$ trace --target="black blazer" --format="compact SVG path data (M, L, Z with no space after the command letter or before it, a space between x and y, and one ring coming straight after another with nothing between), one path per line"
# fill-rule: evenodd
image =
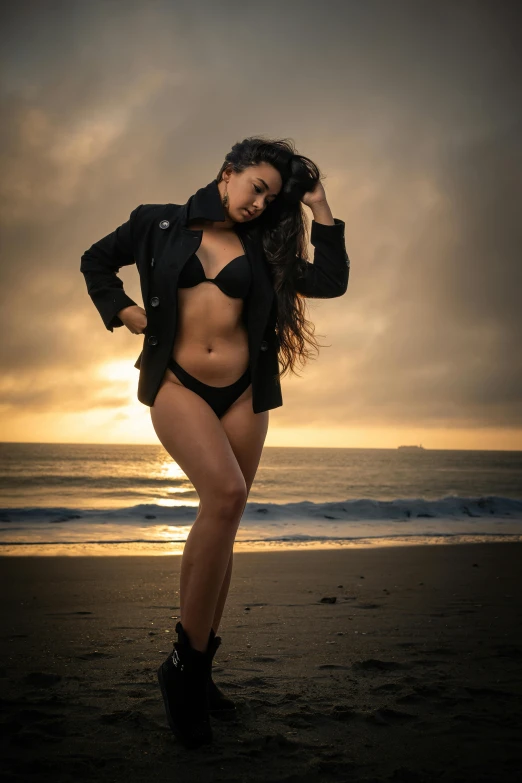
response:
M137 304L124 292L122 280L115 273L124 265L137 264L147 322L142 350L134 366L140 370L137 397L144 405L152 406L162 381L175 340L177 323L177 281L184 264L199 247L203 231L187 228L188 220L205 218L213 222L225 220L227 216L221 201L217 178L191 196L185 205L167 204L146 204L135 207L128 221L94 244L82 255L80 268L85 278L88 293L100 314L107 330L124 325L116 313L125 307ZM282 405L281 386L277 377L279 345L276 332L277 300L273 287L271 271L263 250L259 229L254 222L234 225L251 265L252 285L244 304L245 308L253 392L253 412L259 413ZM344 238L345 222L336 218L333 226L312 222L310 241L315 248L313 264L302 259L296 274L295 289L304 296L318 298L331 298L343 295L347 290L350 262L346 251Z

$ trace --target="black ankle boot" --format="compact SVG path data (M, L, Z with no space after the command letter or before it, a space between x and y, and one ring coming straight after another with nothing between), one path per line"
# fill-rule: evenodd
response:
M208 690L208 679L210 675L212 659L208 647L205 653L194 649L181 623L177 622L175 629L178 634L178 641L173 643L173 652L158 669L158 678L165 705L168 722L175 736L188 748L195 748L213 741L209 715Z
M210 660L210 673L208 679L208 694L209 712L212 717L224 720L234 720L236 717L236 706L234 702L226 697L214 682L212 678L212 661L217 650L221 643L221 637L215 635L215 631L211 628L209 636L208 649Z

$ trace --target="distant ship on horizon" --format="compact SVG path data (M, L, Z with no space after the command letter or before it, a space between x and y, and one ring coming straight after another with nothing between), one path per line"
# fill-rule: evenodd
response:
M421 445L400 445L397 450L410 451L414 451L425 450L423 446Z

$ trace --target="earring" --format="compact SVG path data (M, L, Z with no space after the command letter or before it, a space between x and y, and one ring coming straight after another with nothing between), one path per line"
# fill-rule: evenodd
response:
M226 191L224 196L222 200L222 205L226 208L228 208L229 202L228 192Z

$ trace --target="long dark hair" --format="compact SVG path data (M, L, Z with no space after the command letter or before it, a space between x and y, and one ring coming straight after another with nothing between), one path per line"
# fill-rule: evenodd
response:
M217 175L218 183L224 171L230 166L238 173L260 163L269 163L281 174L282 187L280 192L255 221L259 229L264 252L271 270L277 305L276 329L279 345L279 378L289 370L296 375L295 367L298 361L303 366L311 356L310 348L318 352L314 324L306 318L306 299L296 291L294 281L301 262L307 260L308 232L301 198L305 193L313 190L321 177L320 169L310 159L296 153L292 140L286 139L277 140L251 136L233 145Z

